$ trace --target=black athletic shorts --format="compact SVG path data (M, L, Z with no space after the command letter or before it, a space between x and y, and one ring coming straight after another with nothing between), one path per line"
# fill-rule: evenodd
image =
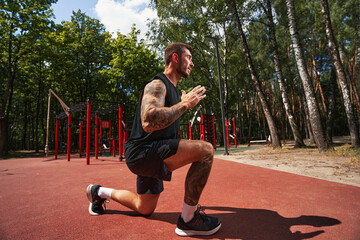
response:
M135 155L132 149L125 149L125 153L126 161L128 167L134 174L138 175L137 180L137 194L160 194L163 190L163 180L167 181L171 181L172 172L169 171L163 161L168 158L176 154L180 140L181 139L169 139L167 140L163 140L148 142L140 148L137 147L139 153ZM140 158L132 159L131 160L130 156L141 156Z

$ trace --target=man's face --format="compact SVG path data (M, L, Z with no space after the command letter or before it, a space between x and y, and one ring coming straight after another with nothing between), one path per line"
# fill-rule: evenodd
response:
M192 61L192 56L189 50L187 49L186 48L184 52L183 52L178 64L177 69L178 74L185 78L188 78L190 74L191 70L194 66L193 62Z

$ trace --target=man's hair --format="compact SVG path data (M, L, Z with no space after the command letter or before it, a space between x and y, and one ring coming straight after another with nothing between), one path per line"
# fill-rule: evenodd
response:
M174 53L178 54L179 57L181 57L183 52L187 49L191 52L192 52L193 48L189 45L184 43L176 42L174 43L172 43L165 48L165 57L164 55L165 62L165 66L167 66L170 64L172 56Z

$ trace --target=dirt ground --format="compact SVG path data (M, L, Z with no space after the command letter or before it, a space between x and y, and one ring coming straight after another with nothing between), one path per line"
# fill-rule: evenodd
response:
M339 137L334 139L335 150L337 153L332 152L320 153L315 146L311 147L298 149L294 149L292 143L283 144L282 149L278 150L273 150L272 147L268 147L252 149L250 146L248 151L234 152L229 155L216 155L216 158L223 159L266 168L322 179L330 181L342 183L360 187L360 155L345 156L340 154L338 152L349 148L349 137Z

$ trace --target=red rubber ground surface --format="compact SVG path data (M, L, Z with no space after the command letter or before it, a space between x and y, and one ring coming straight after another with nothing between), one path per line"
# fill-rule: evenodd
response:
M87 185L91 183L122 189L135 190L135 176L127 169L126 164L115 159L107 158L100 160L91 159L91 165L85 165L85 159L73 158L68 163L63 156L56 160L52 157L46 158L0 160L0 239L133 239L185 239L177 236L174 232L183 201L184 183L187 167L174 172L172 182L165 184L165 190L160 199L156 212L149 218L141 217L114 202L107 204L107 214L100 216L90 216L88 212L88 202L85 192ZM204 239L284 240L303 239L315 239L356 240L360 239L360 188L342 184L221 160L215 159L211 175L200 202L207 214L219 217L222 221L222 227L217 234L209 237L198 237Z

